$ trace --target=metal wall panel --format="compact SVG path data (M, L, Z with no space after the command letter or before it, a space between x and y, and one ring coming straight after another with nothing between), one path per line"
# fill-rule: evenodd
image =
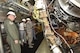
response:
M0 53L4 53L2 41L1 32L0 35Z

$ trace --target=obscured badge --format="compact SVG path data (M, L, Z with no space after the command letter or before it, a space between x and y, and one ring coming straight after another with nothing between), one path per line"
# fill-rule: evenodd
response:
M9 24L13 25L12 24L14 23L10 21Z

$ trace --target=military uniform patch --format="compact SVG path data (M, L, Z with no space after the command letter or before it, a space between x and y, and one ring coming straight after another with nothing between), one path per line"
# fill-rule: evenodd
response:
M14 23L10 21L9 24L13 25L12 24Z

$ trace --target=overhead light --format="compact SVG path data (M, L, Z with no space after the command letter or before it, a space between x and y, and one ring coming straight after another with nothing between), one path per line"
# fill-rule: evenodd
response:
M9 7L9 10L14 10L14 9Z

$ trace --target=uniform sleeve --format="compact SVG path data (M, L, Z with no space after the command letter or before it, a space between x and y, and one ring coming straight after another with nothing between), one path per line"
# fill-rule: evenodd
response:
M6 28L7 32L13 40L18 40L19 39L18 36L18 32L16 31L17 29L15 31L15 29L14 25L13 25L8 22L7 21Z
M31 29L33 26L32 22L31 21L30 23Z

